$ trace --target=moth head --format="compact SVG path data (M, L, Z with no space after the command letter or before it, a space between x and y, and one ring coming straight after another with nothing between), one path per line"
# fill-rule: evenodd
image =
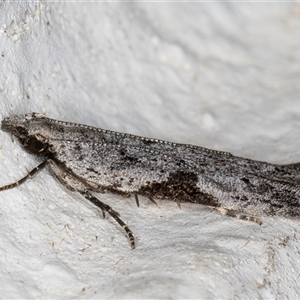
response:
M39 120L46 118L45 114L35 113L29 113L27 114L14 116L3 119L1 123L1 130L5 131L18 138L18 139L25 150L32 154L36 154L37 155L41 154L45 154L48 148L48 144L44 141L42 137L38 136L33 129L38 126Z

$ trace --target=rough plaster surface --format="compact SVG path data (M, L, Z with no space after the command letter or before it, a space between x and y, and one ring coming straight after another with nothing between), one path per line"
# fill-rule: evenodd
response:
M300 117L299 86L300 64L300 3L87 3L5 2L1 1L0 9L0 117L34 111L47 113L50 117L84 123L105 128L228 151L236 155L277 163L290 163L300 161L300 140L299 135ZM133 199L126 199L113 195L98 195L102 200L121 213L137 237L137 249L132 252L123 232L112 219L103 220L97 210L78 195L66 190L46 171L19 188L0 193L0 293L2 298L175 298L245 299L262 298L298 298L300 294L299 278L300 270L300 222L277 218L264 218L261 226L225 217L200 206L185 204L180 211L174 202L161 202L157 208L146 199L141 199L141 207L137 208ZM0 132L0 184L4 185L16 180L37 164L35 158L28 155L6 134Z

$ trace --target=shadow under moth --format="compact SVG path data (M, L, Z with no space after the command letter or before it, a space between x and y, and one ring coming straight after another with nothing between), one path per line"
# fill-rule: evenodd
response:
M133 195L139 207L139 195L146 197L155 204L155 199L174 201L179 205L186 202L204 205L211 207L223 214L261 224L260 216L300 217L300 164L278 165L237 157L226 152L216 151L193 145L181 144L106 130L84 125L51 119L40 113L29 113L10 117L2 120L1 129L17 137L23 148L28 152L36 156L40 163L23 178L14 183L1 187L0 191L16 187L32 177L41 170L47 166L55 177L67 188L80 194L101 209L104 218L106 212L124 229L129 239L131 248L135 249L135 239L133 233L122 220L120 214L94 196L94 193L104 193L108 192L122 195L126 197Z

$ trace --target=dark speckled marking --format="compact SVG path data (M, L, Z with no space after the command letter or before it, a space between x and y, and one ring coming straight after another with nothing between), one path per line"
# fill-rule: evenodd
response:
M169 174L168 180L160 182L153 182L148 185L143 185L137 193L147 197L167 200L171 200L177 202L187 202L201 204L216 207L220 205L217 199L211 195L203 192L198 189L197 184L197 175L193 173L185 172L177 172Z

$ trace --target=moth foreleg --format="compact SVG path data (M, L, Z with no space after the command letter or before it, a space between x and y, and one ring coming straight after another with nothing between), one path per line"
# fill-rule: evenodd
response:
M33 177L40 171L47 166L48 162L49 164L48 160L46 160L44 161L29 172L28 173L28 174L19 180L11 184L6 185L2 187L0 187L0 191L11 189L20 185L26 181L27 179L31 179Z
M249 214L234 210L230 210L225 208L219 207L214 207L213 209L219 212L220 214L225 215L236 218L237 219L249 221L254 222L260 225L262 224L262 221L258 218L254 216L250 215Z
M114 210L108 205L102 202L90 193L91 192L85 191L79 191L85 198L101 209L103 213L106 212L117 221L118 224L124 229L127 234L130 241L131 248L134 249L135 247L135 241L134 236L132 232L129 228L120 218L120 214Z

